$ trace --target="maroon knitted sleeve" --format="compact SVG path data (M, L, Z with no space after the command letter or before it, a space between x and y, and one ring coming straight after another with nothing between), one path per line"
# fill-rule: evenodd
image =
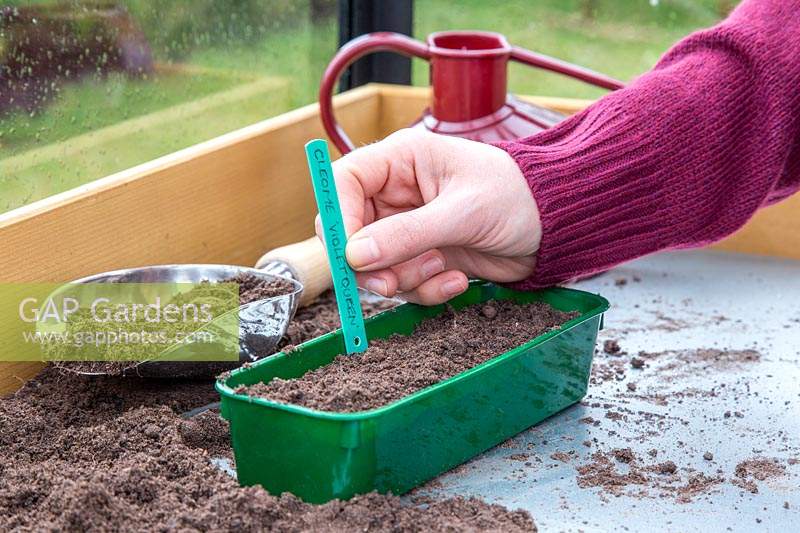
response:
M550 285L609 268L614 265L659 250L700 246L722 238L741 227L759 208L789 196L800 188L800 2L793 0L752 0L744 2L720 25L694 34L675 45L650 72L553 128L518 142L496 143L514 158L528 181L540 211L543 234L534 275L516 285L528 289Z

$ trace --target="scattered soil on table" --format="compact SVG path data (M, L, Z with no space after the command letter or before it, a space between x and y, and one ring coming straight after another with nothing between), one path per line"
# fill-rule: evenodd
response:
M689 468L678 469L673 461L646 464L629 448L618 448L608 452L595 452L591 457L591 461L577 467L578 476L577 481L579 488L600 488L603 495L619 496L650 497L655 496L672 498L679 503L688 503L696 496L709 493L723 481L722 477L708 475Z
M663 443L666 435L674 435L667 449L655 448L639 456L627 447L601 449L576 465L578 487L595 490L602 501L619 496L637 498L666 498L682 504L701 498L712 501L712 494L721 490L726 482L745 490L744 494L758 492L760 482L789 474L790 461L759 457L744 461L735 466L726 463L713 448L700 448L694 443L681 441L682 428L691 422L686 417L699 416L710 421L728 420L737 427L737 431L758 434L769 442L781 442L786 452L798 449L789 436L740 425L737 421L748 415L741 411L704 411L697 404L681 405L691 398L710 398L724 395L736 402L740 395L750 395L752 379L747 373L764 358L757 349L702 348L652 352L644 351L625 357L605 349L595 355L590 382L603 388L592 390L582 404L593 409L579 419L588 425L593 444L604 441L629 443L633 450L640 449L652 439ZM785 410L794 409L791 401L782 403ZM648 408L637 401L643 400L658 407ZM686 457L689 462L681 464L680 457ZM616 337L608 342L612 347ZM773 403L767 397L764 403Z
M299 378L286 380L276 378L265 384L259 383L236 391L285 403L290 403L324 411L351 412L380 407L467 370L533 338L559 326L577 314L559 311L542 302L522 305L507 301L494 301L490 304L478 304L456 311L449 307L442 315L422 322L411 336L396 335L389 338L373 341L365 352L356 357L345 355L337 356L332 363L310 372Z
M571 461L576 454L573 450L569 451L570 452L557 451L551 454L550 458L557 461L567 463Z
M738 463L736 467L732 478L731 483L754 494L758 493L758 486L755 481L764 481L779 477L784 476L786 472L786 467L775 458L756 457Z
M639 352L638 357L645 361L651 361L659 363L655 370L658 373L673 381L705 371L726 371L740 368L744 365L758 362L761 358L761 354L757 351L752 349L742 350L724 350L712 348L691 350L655 352Z
M67 375L49 367L14 395L0 399L0 530L82 530L127 531L160 530L314 531L452 531L459 530L536 531L530 515L473 499L457 498L406 502L389 495L366 494L345 502L334 501L321 506L306 504L289 495L273 496L258 487L243 488L210 462L213 457L232 460L227 423L211 410L186 420L180 414L219 399L211 381L165 380ZM302 313L296 331L311 331L320 326L314 314ZM321 311L335 313L332 295L327 293L316 306ZM296 332L293 342L308 340Z
M634 462L636 458L631 448L618 448L613 450L612 449L612 454L616 460L623 463L630 464Z
M659 463L654 465L654 471L659 474L675 474L677 471L677 465L672 461L664 461L666 462Z
M243 272L235 276L224 279L219 283L237 283L239 287L239 305L244 305L251 302L291 293L294 289L294 285L290 281L280 278L264 279L247 272ZM66 372L82 374L95 374L116 376L121 375L137 367L138 361L61 361L53 364ZM196 291L205 291L210 282L205 281L187 293L189 295ZM177 296L185 300L193 296Z
M623 381L626 377L626 372L629 365L627 361L622 358L616 357L612 359L608 359L599 357L595 357L593 361L590 377L590 383L593 385L600 385L606 382L613 381Z
M616 459L613 454L602 452L596 452L592 454L592 462L576 467L579 474L577 481L580 488L600 487L615 495L621 494L621 488L632 484L643 485L647 482L646 476L638 470L633 470L625 472L617 470L615 463Z
M650 374L658 374L664 384L679 382L683 378L705 372L720 372L740 369L761 359L761 354L756 350L751 349L741 350L725 350L713 348L686 350L671 350L660 352L640 352L626 360L622 351L616 351L619 347L618 340L604 340L604 350L594 358L590 381L596 386L609 381L624 381L631 370L640 371L647 367ZM635 393L638 387L634 385L628 390Z
M603 349L605 353L611 355L620 354L621 348L617 340L609 339L604 341L603 345Z
M693 324L685 320L674 318L669 316L658 310L650 310L649 312L656 318L656 322L649 328L651 331L655 331L678 332L693 327Z

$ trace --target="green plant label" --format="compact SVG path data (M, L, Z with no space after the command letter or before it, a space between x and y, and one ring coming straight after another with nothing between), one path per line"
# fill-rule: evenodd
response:
M327 142L321 139L316 139L305 144L305 149L317 204L324 232L324 239L331 271L338 310L340 315L344 339L347 353L357 353L367 349L368 343L354 272L347 262L345 252L347 238L333 175Z

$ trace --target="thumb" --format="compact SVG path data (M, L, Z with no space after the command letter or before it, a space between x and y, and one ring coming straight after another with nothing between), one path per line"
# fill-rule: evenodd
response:
M434 248L461 244L463 238L459 214L462 210L443 196L439 196L429 203L418 208L402 212L386 217L366 226L352 236L347 244L346 251L347 260L354 269L362 271L369 271L389 267L406 261Z

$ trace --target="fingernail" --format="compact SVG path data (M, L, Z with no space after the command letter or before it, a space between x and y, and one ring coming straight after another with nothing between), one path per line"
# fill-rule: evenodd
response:
M388 285L386 281L382 279L378 278L368 278L365 283L365 288L371 292L386 296L388 293Z
M455 296L463 292L463 286L461 282L456 280L446 281L442 286L442 290L444 294L450 297Z
M438 273L444 271L444 265L442 261L439 257L432 257L424 262L421 267L421 270L424 278L429 278Z
M369 237L364 237L351 240L347 243L346 253L348 261L353 268L361 268L370 265L379 259L379 252L377 244L373 238Z

